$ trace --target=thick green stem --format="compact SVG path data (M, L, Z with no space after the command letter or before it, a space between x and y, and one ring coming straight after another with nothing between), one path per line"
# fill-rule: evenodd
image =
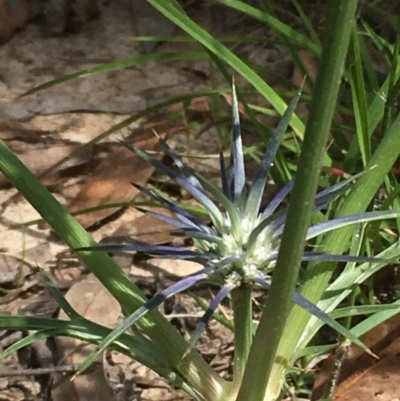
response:
M297 174L277 263L274 273L271 289L256 333L243 380L237 399L239 401L271 401L278 397L284 377L271 377L271 371L277 364L284 372L291 358L290 354L277 354L279 344L286 341L283 335L289 313L293 306L292 297L298 278L298 271L304 248L304 242L311 214L321 166L335 108L350 36L351 28L354 22L354 16L358 0L331 0L328 24L325 34L320 70L317 79Z
M234 355L234 362L233 389L238 388L242 380L251 346L253 334L252 309L252 300L253 288L249 285L245 285L232 291L232 299L234 315L234 342L235 346Z

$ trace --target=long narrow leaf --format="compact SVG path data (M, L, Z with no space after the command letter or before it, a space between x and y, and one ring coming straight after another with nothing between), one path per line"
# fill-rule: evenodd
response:
M108 335L101 342L98 349L89 355L87 359L81 365L77 373L80 374L90 366L113 342L151 310L155 308L170 297L179 293L191 287L198 282L207 278L207 273L200 273L185 278L167 288L163 291L155 296L145 304L127 318Z
M218 208L204 192L197 187L192 184L187 178L181 176L176 173L171 169L147 153L139 149L134 147L129 144L125 145L136 154L159 170L165 174L180 185L181 187L185 189L203 205L208 211L213 219L214 223L217 227L222 227L222 223L223 219L220 211Z
M230 285L224 285L218 292L218 293L212 301L205 313L198 324L189 342L188 349L187 353L192 349L196 343L206 327L218 306L227 295L233 290L234 286Z
M58 304L61 308L66 314L70 320L78 320L82 318L72 307L66 299L61 292L54 284L48 276L43 269L38 269L47 286L51 294L56 300Z
M224 156L221 150L219 157L220 167L221 176L222 190L225 196L231 201L232 201L232 195L230 191L228 177Z
M314 304L307 299L299 293L295 292L292 297L293 301L302 308L322 321L347 338L366 352L371 355L377 358L377 356L361 341L348 330L341 325ZM259 278L255 277L253 280L265 288L270 290L271 284Z
M74 80L92 75L126 68L146 63L153 62L186 60L194 60L207 59L208 57L205 52L181 52L161 53L156 53L138 56L131 58L103 64L102 65L87 69L71 74L59 78L38 86L24 93L22 96L27 96L42 90L50 88L54 86Z
M286 184L285 184L268 204L264 210L261 216L261 221L262 221L271 216L281 204L287 195L289 194L293 187L294 183L294 179L292 179Z
M160 138L159 141L162 146L167 152L172 159L173 159L175 164L181 171L184 175L190 182L193 186L197 187L200 191L204 191L200 183L192 173L188 167L176 153L168 144L163 138Z
M384 304L382 305L357 305L349 307L339 308L328 314L334 319L337 319L345 317L372 314L389 311L400 313L400 304ZM356 332L352 329L353 335Z
M305 48L315 54L319 55L321 52L321 47L310 40L304 35L297 30L284 23L278 19L273 17L270 13L264 12L252 6L246 2L235 0L218 0L218 2L233 8L255 19L268 25L285 37L300 47Z
M214 197L225 209L229 217L231 225L232 232L236 240L238 240L240 236L241 226L241 218L237 209L233 203L224 195L220 189L215 186L208 180L203 177L199 174L196 174L197 177L205 189L206 188Z
M206 255L202 256L200 253L183 248L174 247L165 245L154 245L133 241L130 243L122 243L112 244L96 245L89 247L75 248L74 251L94 251L113 252L117 251L122 252L141 252L168 258L172 259L197 261L200 263L207 261Z
M176 217L180 220L185 224L194 228L200 229L205 232L210 232L210 228L192 214L188 212L184 209L176 204L172 202L167 198L160 195L154 191L147 188L143 186L133 183L132 185L139 190L150 197L158 202L169 210L176 215Z
M351 70L351 88L356 126L356 130L359 147L364 165L366 165L371 156L371 148L368 124L367 105L362 63L358 36L357 27L354 25L352 32L352 41L353 66Z
M370 212L338 218L317 224L312 227L308 230L306 240L310 239L327 232L351 225L360 223L364 223L381 220L398 218L400 215L400 211L397 212L393 211L378 211L374 212Z
M235 205L240 207L244 196L245 186L245 171L243 149L242 143L239 110L235 85L233 82L232 87L232 106L231 110L232 118L232 127L230 161L230 191L232 195L232 200Z
M270 169L278 149L289 125L289 124L301 95L301 91L299 89L289 104L287 109L283 115L275 132L271 139L263 158L259 166L251 187L248 197L245 210L245 215L250 216L250 220L254 220L258 213L261 204L262 198Z
M384 259L377 257L368 257L352 255L345 255L324 253L314 252L305 252L302 258L302 261L329 261L342 262L365 263L397 263L397 260Z

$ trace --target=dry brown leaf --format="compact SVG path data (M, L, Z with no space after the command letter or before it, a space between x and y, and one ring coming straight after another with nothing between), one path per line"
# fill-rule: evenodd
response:
M95 171L93 176L85 183L74 200L67 206L68 210L72 212L109 203L130 201L136 196L139 191L132 186L132 182L143 185L149 179L153 172L154 168L127 149L121 147L111 153L108 158L104 159ZM75 218L86 228L90 227L114 213L121 208L110 208L83 214Z
M34 130L30 128L28 124L21 123L2 118L0 118L0 139L4 140L11 150L16 153L23 163L38 177L61 160L69 156L71 152L75 150L78 145L74 145L63 141L54 133L46 131ZM44 185L51 185L59 181L59 174L53 171L53 174L45 178ZM68 163L68 167L78 164L82 164L82 159L75 159ZM0 175L0 186L9 183L4 175ZM7 201L4 206L8 205L11 202ZM12 197L13 202L16 197ZM85 157L91 157L86 154Z
M142 214L141 216L137 218L134 222L135 228L135 232L131 236L135 239L142 242L150 243L155 245L168 243L171 242L171 237L170 232L176 228L166 223L151 216L146 214ZM169 216L174 217L172 213L168 212L168 210L161 208L151 208L150 210L164 214Z
M57 162L66 157L74 150L76 149L76 145L57 145L42 149L31 149L19 155L20 160L36 175L39 175L46 171L49 167L56 164ZM54 173L53 175L44 179L43 182L44 185L52 185L56 182L59 175ZM4 181L0 179L0 185Z
M113 241L113 238L121 238L128 237L143 242L149 243L155 245L169 243L172 238L170 234L171 231L176 230L176 228L167 223L147 214L144 213L136 209L129 209L124 215L118 228L108 237L107 241ZM173 213L166 209L161 207L152 207L147 209L173 218L175 217Z
M397 354L383 359L377 363L363 374L357 378L357 381L346 387L345 392L340 392L338 396L334 398L335 400L346 401L394 401L399 400L400 392L400 355Z
M154 170L151 165L121 145L109 154L99 165L93 173L92 177L88 179L74 200L67 206L68 210L72 212L109 203L126 202L131 200L140 192L131 184L134 183L144 185L151 176ZM159 137L168 137L174 134L176 130L182 129L182 124L175 124L167 122L150 122L140 129L135 131L132 142L134 146L147 151L157 151L159 139L154 133L155 130ZM86 228L90 227L113 214L121 208L109 208L77 216L77 220Z
M211 112L207 98L208 97L202 97L197 97L192 99L190 103L185 110L186 115L186 119L189 121L197 120L198 121L203 121L211 116ZM177 104L171 105L168 109L169 112L178 111L183 111L183 106L182 102Z
M11 120L7 118L0 117L0 138L5 141L10 140L24 140L34 141L44 137L44 135L48 135L50 132L46 131L42 131L30 128L28 124L15 121Z
M98 280L93 277L91 277L86 280L73 285L66 295L66 298L74 309L87 319L111 328L115 326L119 315L121 311L119 304ZM115 400L114 394L109 386L104 372L102 358L100 358L88 372L76 377L73 381L70 381L70 377L59 374L55 376L52 392L53 401L86 401L90 400L103 401L111 401ZM79 340L65 337L57 337L56 344L59 362L67 364L80 364L97 348L93 345L89 345ZM61 310L59 318L64 320L68 320L68 316Z
M193 274L199 271L203 268L201 264L191 261L180 260L166 259L152 259L148 261L148 265L152 267L148 271L162 273L167 277L185 277L189 275Z
M359 339L380 357L380 361L367 354L355 345L351 345L341 361L341 366L334 393L334 401L370 401L374 400L385 401L391 401L400 396L400 313L374 328ZM324 365L315 383L311 400L318 400L326 395L335 360L335 356L330 356Z

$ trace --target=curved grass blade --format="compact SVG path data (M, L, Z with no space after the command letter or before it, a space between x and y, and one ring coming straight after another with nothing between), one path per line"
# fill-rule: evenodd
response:
M35 332L26 336L12 344L0 353L0 360L7 357L16 352L40 340L62 334L59 329L54 329L48 328L50 329L43 329Z
M54 284L51 280L46 274L43 269L39 268L37 269L44 280L51 294L56 300L58 304L61 308L67 315L71 321L78 320L82 319L81 315L75 311L61 292Z
M0 316L0 327L16 329L35 328L41 330L20 340L9 347L0 354L0 359L5 357L34 342L41 339L58 336L68 336L93 343L98 344L112 330L81 318L84 325L80 326L70 321L60 321L52 319L33 317L29 317L29 322L26 323L27 316ZM188 388L190 387L185 380L170 369L168 365L168 361L164 356L161 350L155 352L156 346L148 339L141 334L129 335L123 334L114 344L114 348L120 352L142 363L146 363L150 368L162 375L170 379L172 383L184 389L190 393L195 393L195 390ZM47 326L53 328L42 328Z
M355 25L352 30L351 41L352 46L351 46L353 58L353 66L351 69L351 77L350 81L356 127L356 131L359 148L364 166L367 164L371 156L371 142L369 134L368 122L367 101L363 70L362 60L358 35L359 35L357 27Z
M357 336L360 336L392 317L396 315L400 312L400 299L390 305L382 305L385 306L398 306L392 310L390 309L378 312L371 316L366 319L351 329L352 333Z
M335 310L329 313L329 314L333 319L337 319L345 317L372 314L389 311L395 311L400 312L400 304L383 304L381 305L357 305L349 307L335 309Z
M235 9L253 18L270 26L289 40L295 42L300 48L305 48L316 55L320 55L321 51L321 45L316 44L298 31L285 24L276 18L273 17L270 13L264 12L242 1L232 0L218 0L218 2L227 6Z
M79 78L83 78L92 75L121 69L151 62L189 60L195 60L208 59L208 56L206 52L172 52L170 53L157 53L139 56L123 60L103 64L99 66L87 69L71 74L66 75L62 77L48 82L38 86L22 94L21 97L31 95L39 91L50 88L56 85L62 84Z
M338 218L328 221L317 224L313 226L308 230L306 240L311 239L327 232L354 224L363 223L388 219L394 219L400 217L400 211L397 212L393 211L378 211L374 212L369 212Z
M301 6L297 0L292 0L292 2L296 9L302 21L314 43L315 43L319 46L321 46L321 42L319 36L319 35L313 27L312 23L308 17L307 17L306 13Z
M376 257L368 257L352 255L345 255L324 253L314 252L305 252L303 258L302 256L302 261L330 261L339 262L362 263L398 263L398 260L393 260Z

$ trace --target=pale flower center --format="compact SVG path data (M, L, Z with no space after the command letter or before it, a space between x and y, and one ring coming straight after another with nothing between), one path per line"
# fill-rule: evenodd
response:
M223 243L217 248L222 257L232 256L240 259L240 262L234 263L234 269L244 278L255 277L260 269L264 270L268 268L267 264L273 249L268 239L268 228L262 231L258 236L256 240L256 244L250 252L248 252L248 241L253 229L260 223L260 215L255 220L251 220L247 217L243 218L241 228L241 234L239 239L237 240L233 237L229 216L225 216L225 231L222 235Z

